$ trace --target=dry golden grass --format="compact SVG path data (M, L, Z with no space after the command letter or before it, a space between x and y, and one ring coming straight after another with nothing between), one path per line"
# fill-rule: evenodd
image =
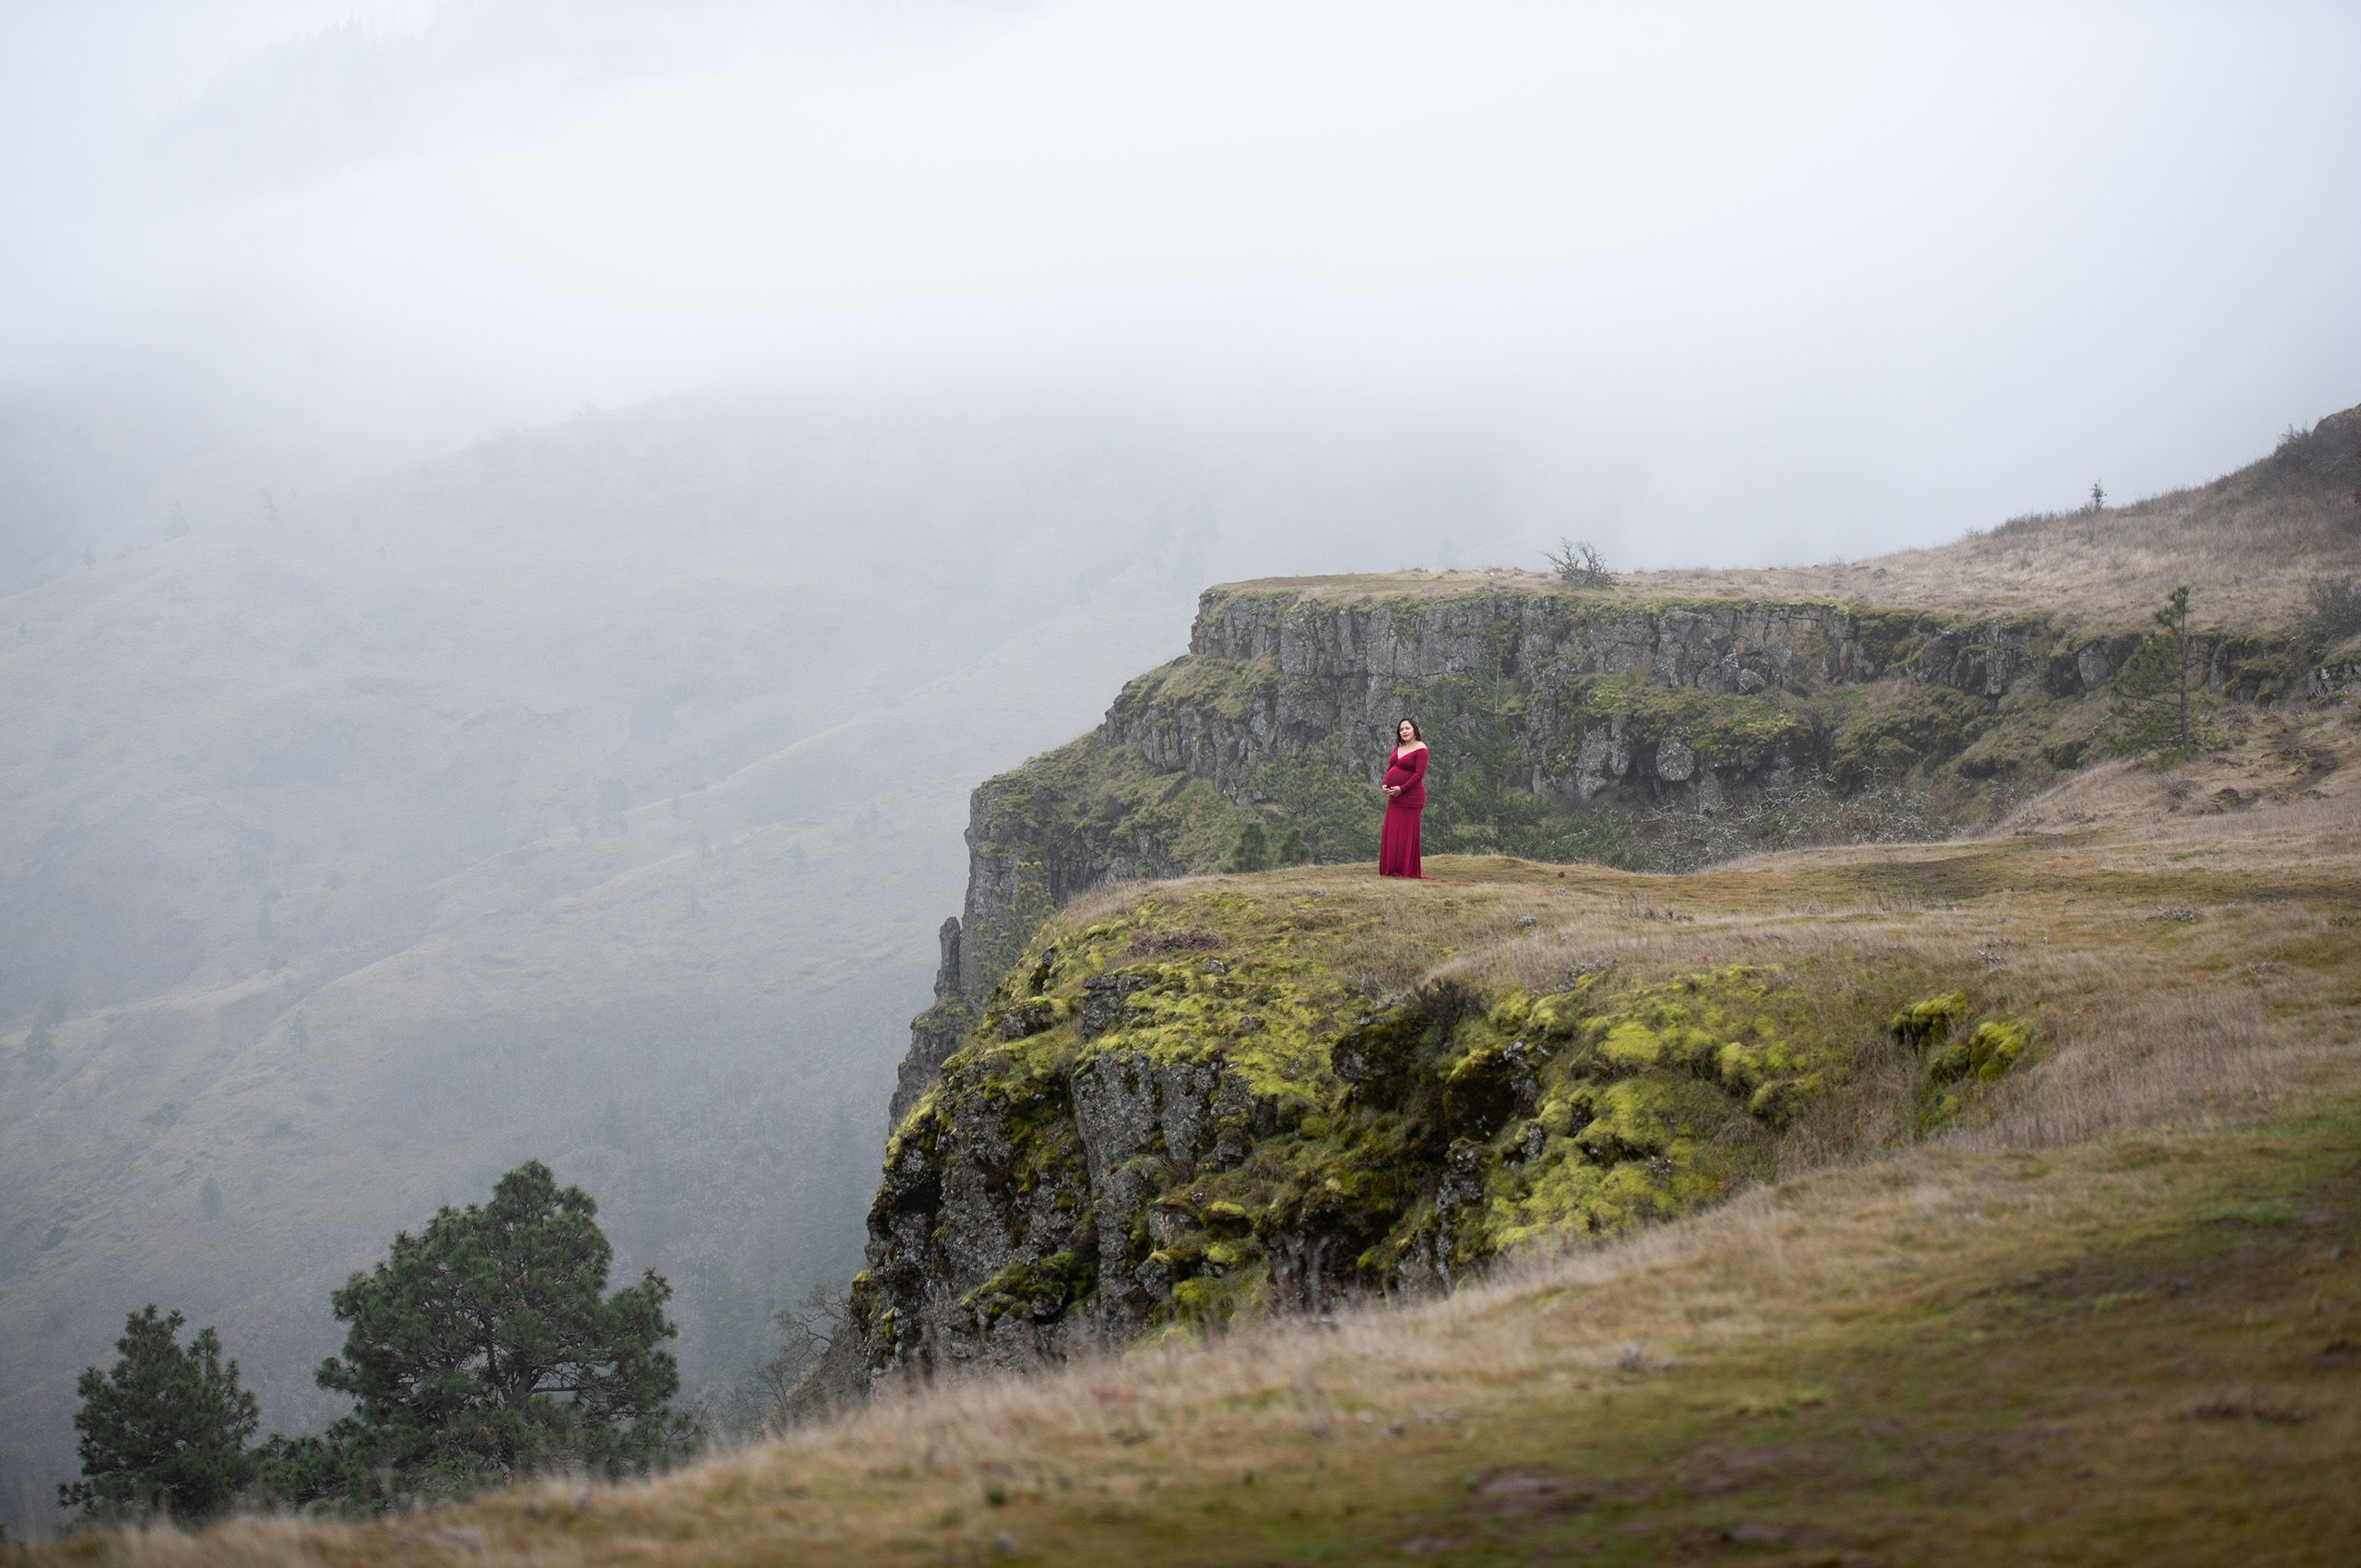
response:
M1900 552L1857 562L1743 569L1687 569L1621 573L1612 587L1584 595L1619 603L1689 599L1803 600L1982 616L2039 613L2088 630L2142 629L2175 585L2192 584L2196 625L2265 636L2288 632L2316 580L2361 577L2361 496L2268 458L2218 480L2121 506L2014 520L1945 545ZM1230 587L1297 592L1308 599L1346 601L1388 597L1443 597L1479 588L1530 592L1560 591L1555 574L1501 569L1264 579Z
M1162 1345L1005 1377L895 1390L837 1420L628 1488L544 1479L444 1513L359 1525L248 1519L208 1530L88 1537L30 1560L182 1564L1355 1561L1397 1551L1516 1563L1576 1552L1638 1563L1754 1540L1814 1549L1828 1562L2353 1562L2361 1512L2344 1479L2361 1456L2361 1414L2337 1347L2361 1344L2361 732L2332 708L2165 776L2111 766L2078 778L1975 840L1787 852L1677 878L1487 861L1438 861L1446 881L1405 886L1335 866L1199 882L1339 909L1384 899L1394 923L1374 965L1394 980L1451 972L1488 985L1555 983L1576 963L1681 966L1803 957L1973 967L1987 996L2040 1028L2038 1061L1944 1137L1783 1177L1704 1214L1611 1246L1527 1256L1448 1298L1252 1324L1209 1343ZM1187 885L1102 889L1069 911L1084 921Z
M1264 1324L1216 1343L887 1396L855 1415L637 1486L609 1490L548 1479L450 1513L358 1526L243 1520L193 1537L164 1529L88 1543L87 1558L142 1565L504 1562L1232 1562L1421 1538L1440 1512L1510 1466L1562 1473L1644 1516L1652 1471L1669 1406L1703 1399L1725 1428L1781 1420L1827 1404L1882 1408L1830 1377L1828 1353L1916 1312L2068 1269L2151 1216L2213 1196L2199 1139L2157 1136L2140 1146L2044 1162L1931 1146L1872 1168L1826 1172L1752 1192L1709 1214L1609 1248L1537 1259L1441 1301L1344 1313L1331 1324ZM2212 1378L2153 1408L2096 1415L2164 1429L2217 1389L2269 1407L2299 1398L2284 1386ZM2302 1434L2322 1455L2353 1454L2354 1415L2312 1400ZM1694 1512L1695 1475L1715 1448L1675 1432L1681 1479L1664 1487L1667 1513ZM2011 1484L2007 1506L1988 1509L2004 1539L2024 1537L2019 1510L2078 1485L2072 1474L2045 1487ZM2307 1522L2324 1542L2353 1541L2351 1515ZM2318 1341L2361 1319L2348 1301L2308 1336ZM1904 1561L1992 1561L1952 1544ZM1652 1561L1664 1540L1641 1537L1628 1561ZM2203 1542L2196 1554L2154 1553L2148 1562L2213 1562Z

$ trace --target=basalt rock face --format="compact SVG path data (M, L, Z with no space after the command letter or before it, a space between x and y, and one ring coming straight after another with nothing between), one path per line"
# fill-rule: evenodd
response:
M1155 826L1124 832L1074 813L1080 788L1074 779L1037 760L1017 771L988 781L973 793L967 836L970 868L963 912L946 921L939 932L942 953L931 1006L913 1019L911 1045L899 1069L891 1118L898 1125L971 1022L977 1007L1047 916L1076 894L1111 881L1168 876L1188 870L1167 847L1172 822L1195 802L1180 802Z
M1191 656L1241 660L1270 657L1286 676L1326 680L1358 677L1379 685L1498 669L1506 675L1557 667L1577 673L1639 675L1655 683L1726 692L1877 676L1881 667L1862 640L1859 618L1833 606L1815 604L1717 604L1645 608L1525 593L1477 594L1458 599L1337 605L1216 588L1204 595L1192 638Z
M1344 743L1347 773L1374 784L1399 716L1416 714L1437 751L1430 806L1470 764L1538 801L1560 808L1676 803L1709 812L1807 769L1855 787L1869 774L1937 768L2015 715L2104 689L2137 641L2137 635L2078 636L2040 618L1968 620L1811 602L1633 605L1574 594L1501 591L1346 602L1245 588L1203 596L1188 656L1129 683L1095 734L1101 745L1134 754L1150 771L1204 780L1232 803L1270 803L1273 773ZM2216 636L2194 638L2212 690L2247 696L2278 680L2275 649L2252 639Z
M955 1049L972 1016L963 1000L961 971L963 925L958 916L946 919L938 933L942 957L933 987L936 1004L912 1020L912 1044L898 1068L896 1087L890 1104L890 1123L897 1126L934 1078L943 1060Z
M1070 1068L1007 1079L954 1067L896 1136L871 1218L870 1262L856 1318L866 1328L870 1366L878 1371L902 1366L1015 1365L1064 1355L1084 1343L1118 1343L1144 1328L1157 1307L1170 1307L1177 1267L1160 1250L1179 1236L1180 1216L1151 1206L1180 1173L1238 1163L1252 1133L1275 1129L1277 1108L1216 1063L1160 1063L1116 1051Z
M1374 782L1394 719L1409 710L1436 733L1439 764L1462 761L1489 719L1504 730L1490 763L1535 798L1563 807L1680 799L1712 809L1733 794L1833 761L1855 697L1873 685L1927 688L1992 705L2028 680L2039 690L2074 696L2106 684L2120 654L2105 638L2075 643L2037 619L1952 624L1930 617L1808 603L1631 606L1545 594L1501 593L1339 605L1267 594L1216 590L1204 596L1188 657L1130 683L1096 733L1103 744L1134 751L1149 767L1205 779L1228 799L1251 799L1267 769L1350 736L1364 776ZM1983 727L1964 708L1950 724L1963 742Z

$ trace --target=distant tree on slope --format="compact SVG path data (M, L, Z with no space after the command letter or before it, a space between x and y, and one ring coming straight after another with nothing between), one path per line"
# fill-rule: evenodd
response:
M84 1480L59 1486L60 1503L95 1518L118 1518L159 1512L189 1521L219 1513L253 1479L257 1457L245 1447L259 1421L255 1396L240 1388L236 1361L222 1364L220 1344L213 1327L202 1328L184 1350L176 1338L186 1319L178 1310L160 1316L154 1303L128 1315L113 1371L86 1368L77 1384L81 1405L75 1418Z
M2202 688L2202 670L2193 668L2189 626L2190 588L2185 585L2176 588L2153 618L2157 629L2147 634L2125 661L2112 682L2109 724L2113 747L2120 754L2154 756L2160 762L2173 762L2213 742L2205 721L2210 699Z
M27 1072L33 1076L43 1076L54 1071L58 1066L53 1030L46 1022L37 1022L28 1035L21 1049L22 1063Z

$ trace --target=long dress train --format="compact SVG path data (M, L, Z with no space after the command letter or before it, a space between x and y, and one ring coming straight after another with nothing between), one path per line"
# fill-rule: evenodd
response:
M1419 836L1420 817L1425 799L1422 782L1428 761L1428 749L1422 746L1406 753L1398 746L1390 756L1384 781L1387 786L1400 786L1400 793L1389 797L1382 831L1380 874L1421 879Z

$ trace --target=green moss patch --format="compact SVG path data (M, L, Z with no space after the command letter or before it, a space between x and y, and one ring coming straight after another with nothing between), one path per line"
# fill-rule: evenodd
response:
M996 1272L988 1281L962 1298L960 1305L983 1323L989 1324L1013 1313L1041 1323L1054 1322L1086 1300L1096 1286L1097 1260L1068 1249L1038 1260L1015 1260Z
M1952 992L1922 1000L1897 1012L1888 1026L1896 1042L1918 1052L1925 1075L1917 1097L1917 1128L1928 1134L1957 1121L1969 1105L1974 1086L1989 1083L2015 1070L2029 1054L2035 1039L2030 1026L2020 1020L2000 1016L1986 1017L1969 1027L1972 1006L1965 992Z

